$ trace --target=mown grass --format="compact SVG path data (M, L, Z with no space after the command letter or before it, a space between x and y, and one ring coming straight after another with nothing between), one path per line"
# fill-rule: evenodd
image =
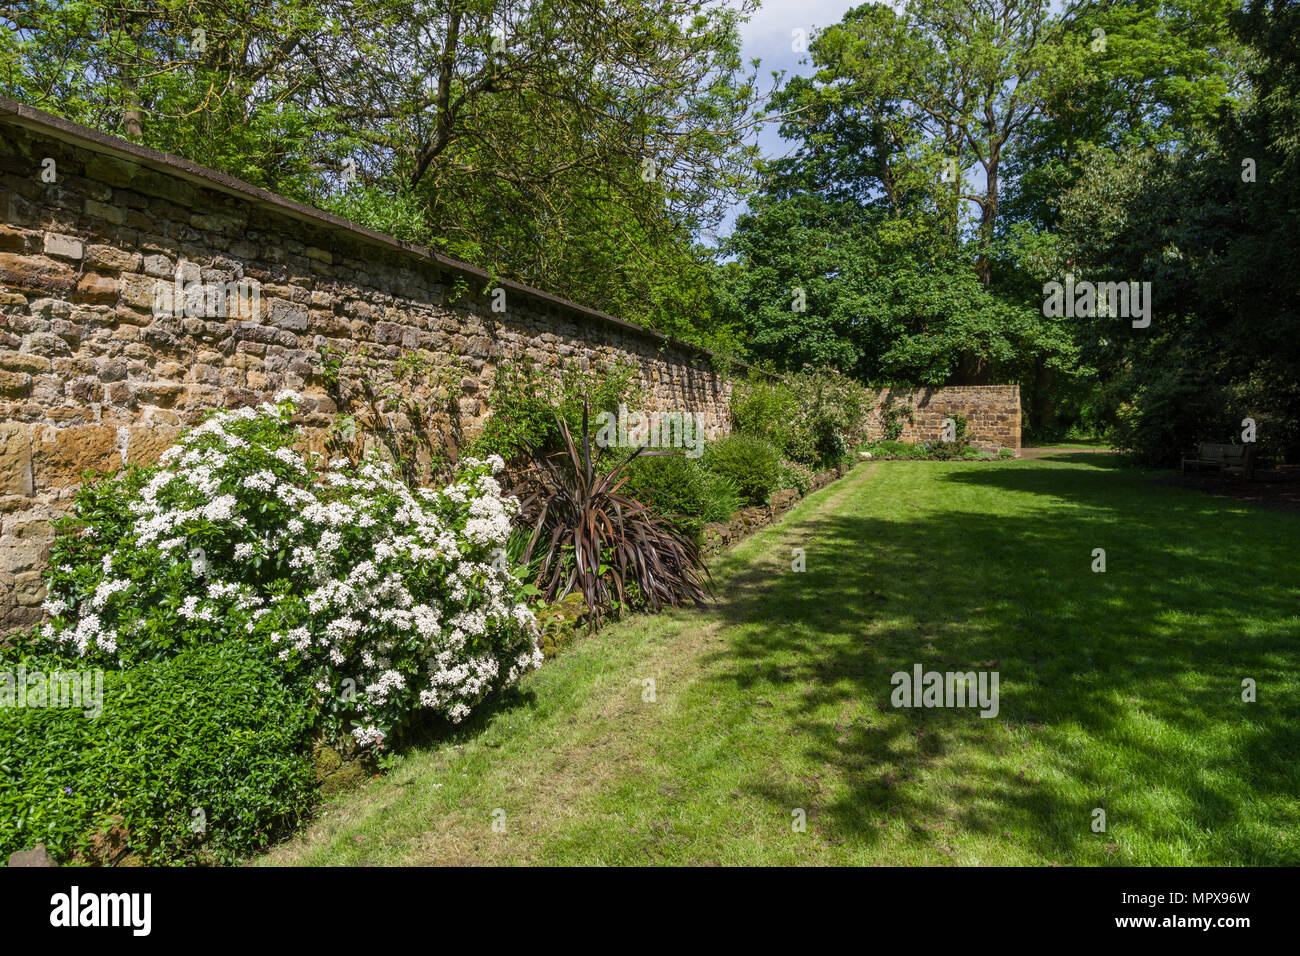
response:
M1115 467L1111 455L1079 455L999 463L882 462L861 466L722 558L715 568L722 599L714 608L633 619L581 640L526 681L521 691L448 740L409 751L386 778L330 802L315 825L259 861L274 864L1300 864L1299 516L1264 512L1183 489L1154 486L1148 474ZM893 709L890 676L917 663L936 670L998 670L1001 713L985 720L975 710ZM806 549L807 572L791 572L792 549ZM1242 702L1244 678L1257 681L1258 702ZM1106 549L1107 572L1092 573L1094 548ZM1095 808L1106 811L1107 831L1092 831ZM806 833L791 827L797 809L807 814Z

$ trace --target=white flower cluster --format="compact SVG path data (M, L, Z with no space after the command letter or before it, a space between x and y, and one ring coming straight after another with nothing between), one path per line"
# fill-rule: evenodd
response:
M321 472L288 447L295 396L289 395L279 404L219 413L185 434L131 501L132 532L103 555L91 585L84 566L57 568L46 608L55 616L46 635L79 655L116 656L130 641L176 640L221 638L237 631L244 639L267 641L288 669L308 668L317 691L344 704L321 707L321 714L347 713L359 745L380 747L388 734L421 708L460 722L488 692L514 683L541 663L535 623L518 582L500 562L517 505L492 476L503 468L500 458L463 461L459 479L450 488L410 490L387 464L370 461L353 470L340 460ZM86 539L98 540L93 522Z

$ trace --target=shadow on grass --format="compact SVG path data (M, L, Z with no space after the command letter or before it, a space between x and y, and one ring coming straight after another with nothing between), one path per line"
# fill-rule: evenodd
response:
M1297 863L1300 840L1279 845L1276 835L1300 826L1294 809L1300 788L1300 697L1296 667L1300 521L1240 510L1195 494L1155 488L1105 454L1060 457L1083 468L965 467L937 477L942 482L1031 496L1014 516L963 510L911 513L904 495L888 517L824 513L791 530L808 550L806 574L750 566L730 577L718 615L744 630L732 647L712 659L726 682L758 696L764 683L784 687L796 706L790 722L811 761L842 772L849 795L814 810L833 831L872 845L885 837L882 822L903 821L916 842L940 846L951 826L992 835L1014 831L1028 850L1060 862L1097 862L1108 837L1089 832L1092 808L1104 807L1139 855L1177 843L1199 863ZM1000 714L985 721L973 710L892 710L890 676L918 663L928 670L997 670L1001 677ZM952 798L905 785L931 765L961 779ZM756 781L749 788L784 809L808 805L808 790ZM870 700L886 717L843 723L824 715ZM1242 678L1258 682L1259 703L1241 702ZM1093 548L1107 549L1108 573L1091 572ZM1016 749L1038 746L1045 756L1020 758Z
M406 754L452 744L462 744L481 736L502 716L520 708L532 709L538 704L535 691L514 686L495 693L474 707L469 717L459 725L439 716L426 715L406 729L396 743L394 750L399 754Z

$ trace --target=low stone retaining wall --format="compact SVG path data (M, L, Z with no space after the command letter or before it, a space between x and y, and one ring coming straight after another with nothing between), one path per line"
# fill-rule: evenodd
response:
M702 554L713 557L769 524L773 523L798 503L803 497L794 489L785 489L772 494L768 505L745 508L733 515L729 522L706 524L703 530ZM844 476L852 466L844 466L812 475L808 495Z

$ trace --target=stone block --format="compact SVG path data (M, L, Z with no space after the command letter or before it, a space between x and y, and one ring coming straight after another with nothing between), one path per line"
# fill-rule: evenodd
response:
M148 424L128 426L126 459L127 464L142 465L155 464L162 453L175 442L182 429L172 425Z
M120 226L126 222L127 214L127 209L122 206L105 203L92 199L86 199L84 203L84 210L87 216L96 219L104 220Z
M33 491L31 448L28 430L26 426L16 423L0 423L0 495L31 495Z
M67 427L38 429L32 437L31 454L34 486L38 490L67 487L79 483L84 472L91 471L106 473L119 469L122 463L117 447L116 429L106 425L82 425Z
M66 293L75 287L77 279L76 273L66 264L41 256L25 256L8 253L0 253L0 284L12 290L31 292L47 296L53 293Z
M33 379L29 374L21 372L13 372L0 370L0 397L11 398L26 398L32 390Z
M138 253L123 250L111 245L95 244L86 247L84 260L86 265L91 268L111 272L132 272L140 270L142 263L142 256Z
M44 252L48 257L76 261L80 261L84 256L84 245L82 241L74 237L53 233L47 233L44 237Z
M93 273L87 273L80 279L73 294L74 301L96 304L114 304L118 297L118 281L113 278Z

